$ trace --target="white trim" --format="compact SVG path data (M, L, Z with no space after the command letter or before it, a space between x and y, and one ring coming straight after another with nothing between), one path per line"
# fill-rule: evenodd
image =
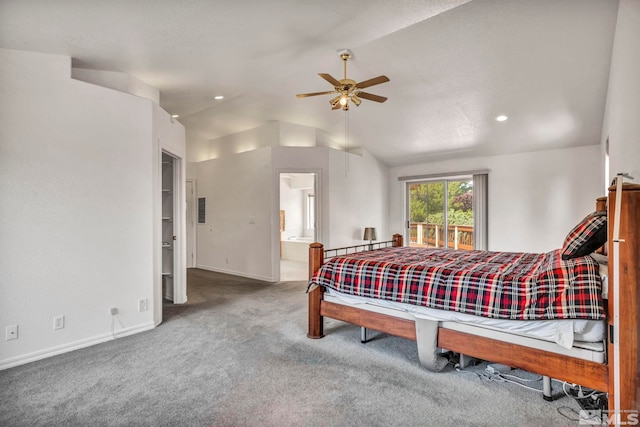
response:
M198 208L197 201L197 180L193 178L185 179L185 189L188 182L192 183L193 194L191 195L185 193L185 200L191 197L192 207L192 229L193 239L190 250L193 256L191 262L189 259L189 250L187 250L187 256L186 267L188 268L196 266L197 252L196 254L197 246L197 212ZM184 226L188 229L188 224ZM187 232L185 235L185 239L186 241ZM185 232L187 231L185 228Z
M258 275L254 275L242 272L215 267L205 265L201 264L197 264L197 268L209 271L216 272L242 277L263 281L272 283L277 282L274 277L270 277Z
M165 153L173 158L173 222L174 226L173 233L176 237L176 243L174 243L173 260L173 304L182 304L187 302L186 263L186 223L185 219L186 203L185 193L186 183L186 175L184 161L183 157L167 148L161 147L160 164L160 175L162 172L161 164L162 158L162 153ZM160 258L160 275L161 273L162 263ZM161 292L161 278L160 280L160 294ZM162 304L160 304L160 311L162 308Z
M83 348L89 347L98 344L149 330L156 328L154 322L147 322L145 323L116 331L112 334L111 332L69 343L30 353L2 361L0 361L0 371L28 363L44 359Z
M478 170L455 172L432 174L428 174L398 177L398 181L418 181L441 180L444 178L451 180L458 178L466 178L473 175L486 174L488 175L490 171L485 169L483 170Z
M153 214L153 246L152 250L153 258L153 317L155 326L158 326L162 321L163 302L162 287L162 249L161 245L162 239L162 177L162 149L160 139L157 140L153 148L153 164L152 168L153 174L153 201L154 205Z
M185 216L186 210L184 158L180 157L174 157L173 164L173 177L174 207L173 211L174 231L176 238L176 242L174 245L174 266L173 270L174 284L173 300L174 304L182 304L187 302L186 263L186 221Z

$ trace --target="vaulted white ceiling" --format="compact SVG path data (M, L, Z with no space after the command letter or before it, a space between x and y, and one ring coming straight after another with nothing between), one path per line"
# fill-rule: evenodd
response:
M330 110L329 95L300 99L295 94L331 90L331 85L316 75L321 71L342 79L342 64L337 51L348 47L355 55L348 65L349 78L360 81L384 74L392 81L365 90L389 98L384 104L366 101L348 111L349 145L363 147L390 166L449 158L520 152L594 144L600 141L610 61L618 2L613 0L241 0L145 0L123 1L87 0L0 0L0 47L72 56L76 67L125 72L160 90L162 107L172 114L179 114L190 140L213 139L278 120L317 128L341 144L345 137L345 112ZM501 113L510 118L501 124L493 119ZM220 93L225 100L213 100Z

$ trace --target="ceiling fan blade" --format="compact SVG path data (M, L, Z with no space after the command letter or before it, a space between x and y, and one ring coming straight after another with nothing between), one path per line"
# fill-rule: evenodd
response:
M377 95L364 92L358 92L357 95L360 98L369 100L382 103L386 101L388 98Z
M330 75L325 73L319 73L318 75L334 86L334 87L342 85L340 83L340 82Z
M342 106L339 102L337 103L330 109L335 110L342 108Z
M366 88L372 86L390 81L388 77L383 75L376 77L356 84L356 87L360 89Z
M301 98L315 96L329 94L335 93L335 91L323 91L325 92L320 92L301 94L297 94L296 96L297 98Z

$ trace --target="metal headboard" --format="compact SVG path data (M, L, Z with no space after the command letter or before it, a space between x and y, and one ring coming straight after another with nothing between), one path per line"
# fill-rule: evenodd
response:
M330 258L342 255L352 254L367 251L385 248L388 247L392 247L394 242L392 239L388 241L378 242L344 247L324 250L324 259Z

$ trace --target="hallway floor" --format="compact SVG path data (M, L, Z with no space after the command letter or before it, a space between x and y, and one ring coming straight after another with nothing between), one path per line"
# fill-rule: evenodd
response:
M293 281L308 280L308 263L303 261L297 261L281 259L280 262L280 281Z

